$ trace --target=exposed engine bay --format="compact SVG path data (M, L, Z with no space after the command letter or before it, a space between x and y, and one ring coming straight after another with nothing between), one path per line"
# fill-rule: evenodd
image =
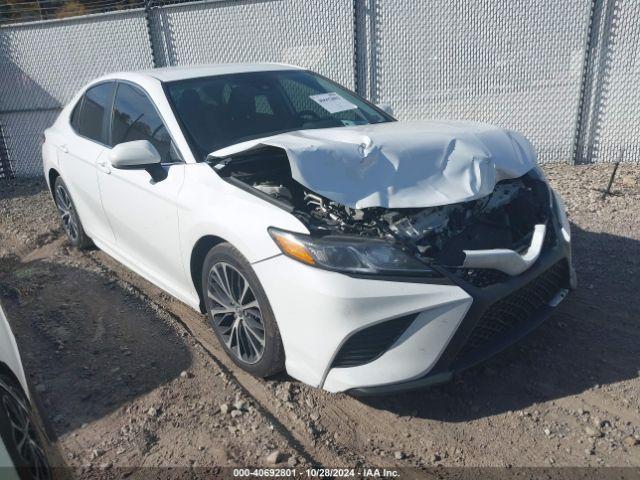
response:
M239 154L213 163L213 167L222 177L239 186L248 187L257 194L286 208L306 225L312 235L344 235L376 238L391 241L426 262L453 267L461 266L465 256L463 250L493 249L504 248L520 252L529 247L535 224L546 224L550 217L551 205L550 192L544 181L533 170L520 177L498 182L491 194L477 200L435 207L391 209L376 207L357 209L344 206L309 190L292 178L290 164L284 150L274 147L265 147Z

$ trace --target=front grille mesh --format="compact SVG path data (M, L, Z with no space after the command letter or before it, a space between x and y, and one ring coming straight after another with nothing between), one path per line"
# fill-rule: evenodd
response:
M336 356L332 364L332 368L343 368L359 366L371 362L383 354L396 341L415 319L417 315L412 315L406 316L383 322L377 324L359 331L352 335L344 344Z
M498 270L486 268L477 268L473 269L469 268L460 268L454 272L455 275L469 283L479 288L483 288L492 285L503 282L509 278L509 275Z
M568 288L569 282L569 275L567 262L563 259L525 286L493 304L486 310L476 325L464 346L458 355L458 359L465 359L490 346L515 330L526 326L528 320L543 307L547 305L562 288Z

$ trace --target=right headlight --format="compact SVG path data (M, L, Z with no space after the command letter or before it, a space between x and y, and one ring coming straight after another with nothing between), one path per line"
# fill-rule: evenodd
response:
M416 258L382 240L332 237L322 237L316 238L306 235L284 231L271 227L269 232L282 253L293 259L311 266L340 272L361 274L404 275L440 277L439 273Z

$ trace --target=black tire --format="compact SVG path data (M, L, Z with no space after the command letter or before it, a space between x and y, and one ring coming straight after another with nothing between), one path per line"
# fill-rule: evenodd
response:
M0 373L0 436L9 454L21 480L48 480L52 478L52 471L48 458L47 441L40 424L20 386L9 376Z
M61 177L57 177L54 183L53 190L54 199L60 215L64 230L71 244L78 249L83 250L91 247L93 244L91 240L86 234L83 227L68 189Z
M284 351L279 330L272 310L263 288L249 263L236 248L227 243L222 243L212 248L204 259L202 274L202 293L206 308L208 321L226 352L236 364L246 371L257 377L269 377L284 370L285 358ZM226 295L226 290L219 288L224 275L228 280L226 284L232 295ZM244 289L244 282L248 283L248 290ZM260 342L261 327L263 343ZM212 294L219 300L213 299Z

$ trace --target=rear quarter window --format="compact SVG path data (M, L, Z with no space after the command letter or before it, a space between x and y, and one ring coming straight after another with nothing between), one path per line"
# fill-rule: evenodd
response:
M82 105L77 115L75 127L77 132L88 139L93 140L106 145L108 143L107 134L108 121L110 114L114 83L110 82L97 85L88 89L79 105ZM72 126L74 121L72 113Z
M70 123L73 129L77 132L78 132L78 123L83 100L84 96L78 100L78 101L73 109L71 114L70 117Z

